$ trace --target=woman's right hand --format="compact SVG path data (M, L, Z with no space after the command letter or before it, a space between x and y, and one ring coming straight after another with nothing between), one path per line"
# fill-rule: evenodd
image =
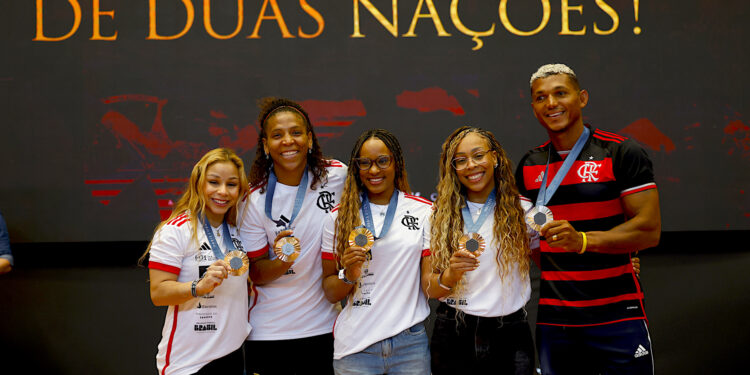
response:
M362 270L361 267L367 259L367 251L360 247L349 247L345 250L341 260L342 267L345 269L345 274L347 279L353 281L357 280L361 275Z
M462 277L465 272L469 272L475 270L479 265L479 261L475 255L466 250L455 251L451 256L449 268L444 271L442 276L441 283L448 286L455 286Z
M231 269L226 261L222 260L219 260L210 265L196 286L196 292L198 296L203 296L213 291L217 287L222 284L223 280L227 278Z

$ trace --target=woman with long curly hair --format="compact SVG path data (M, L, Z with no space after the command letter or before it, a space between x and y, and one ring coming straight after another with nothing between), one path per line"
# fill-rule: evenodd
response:
M529 269L531 252L524 212L515 181L511 162L491 132L482 129L464 126L454 131L444 142L440 159L440 176L437 199L431 223L431 254L422 264L422 285L426 294L441 301L436 313L436 319L431 344L433 374L476 373L531 374L534 366L534 348L530 329L524 308L530 297Z
M321 374L332 373L333 339L331 332L337 312L333 304L327 301L321 288L321 251L322 222L338 201L347 170L340 161L324 159L308 115L302 106L292 100L277 98L266 98L260 102L259 124L261 145L257 147L255 159L250 171L250 192L241 204L244 219L240 231L245 246L249 249L251 288L249 319L253 329L245 346L246 372L264 374L310 373Z
M430 374L428 340L423 322L429 314L429 306L420 286L420 265L426 243L425 234L429 227L427 222L432 204L427 200L410 194L402 150L394 135L383 129L374 129L361 134L351 153L350 165L342 195L340 206L331 213L325 222L322 247L323 255L323 288L329 301L334 303L346 298L346 305L337 318L334 330L334 367L336 374L380 374L395 373Z
M247 190L247 181L242 160L232 150L220 148L208 152L194 165L186 191L175 206L170 217L159 224L152 240L141 261L149 254L150 296L155 306L169 306L164 324L156 358L159 374L243 374L244 368L242 346L250 330L247 320L247 259L236 227L238 219L237 201Z

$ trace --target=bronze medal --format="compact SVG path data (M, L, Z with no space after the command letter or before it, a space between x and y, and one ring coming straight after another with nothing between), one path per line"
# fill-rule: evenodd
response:
M348 239L348 243L351 248L355 246L363 248L365 251L369 251L372 247L374 243L374 236L367 228L363 227L358 227L351 231Z
M553 215L551 211L548 207L539 205L532 208L526 215L526 224L537 232L540 232L542 227L547 223L553 220Z
M301 249L299 241L296 237L288 236L290 237L284 237L279 240L274 247L274 251L277 257L284 262L293 262L297 258L299 254Z
M471 233L465 234L459 239L459 250L466 250L472 253L477 257L482 254L486 246L485 241L481 235L477 233Z
M241 276L248 270L249 266L249 260L245 251L235 250L226 254L224 259L229 265L231 269L230 274L234 276Z

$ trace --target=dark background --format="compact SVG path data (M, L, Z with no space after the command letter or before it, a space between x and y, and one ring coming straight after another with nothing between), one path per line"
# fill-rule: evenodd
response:
M636 22L633 0L606 1L619 14L619 27L610 35L595 35L592 28L609 29L613 21L591 0L569 1L583 11L569 11L570 30L587 29L584 36L561 35L561 1L550 0L550 22L534 36L514 36L501 24L497 0L458 2L461 21L472 30L487 30L494 22L495 30L480 49L452 24L449 0L433 0L448 37L439 37L431 18L419 19L415 37L405 37L419 0L398 0L398 37L394 37L360 4L360 29L365 38L353 38L353 1L308 0L324 19L324 32L312 40L298 37L298 28L311 35L318 27L296 0L276 1L293 38L283 38L276 20L264 20L257 39L250 39L264 1L245 0L241 33L226 41L210 37L203 26L203 1L193 0L196 18L186 35L176 40L149 40L148 0L100 0L101 11L115 10L115 17L101 16L101 35L118 34L116 42L92 40L92 0L81 0L81 25L70 38L57 42L36 41L36 0L19 0L0 3L0 106L0 158L6 167L0 182L0 209L8 224L17 266L11 274L0 277L0 321L3 356L56 373L151 373L164 311L149 304L145 271L133 267L159 220L170 213L170 202L179 198L192 165L205 151L220 146L232 147L251 165L257 143L257 99L271 94L301 101L310 113L325 153L345 161L358 134L371 127L384 127L397 134L405 150L412 188L428 198L434 191L441 141L457 126L471 124L492 130L514 160L547 138L530 109L528 77L543 63L564 62L575 70L591 98L584 112L587 123L637 139L653 159L660 194L664 235L660 247L643 253L644 281L658 373L711 373L741 369L741 354L750 330L742 315L750 305L746 295L750 217L749 181L750 147L746 66L750 3L742 1L640 1ZM73 11L67 0L44 0L44 35L63 36L73 26ZM157 29L160 35L177 34L185 24L186 11L180 0L157 0ZM515 28L532 31L541 22L541 1L508 1L508 15ZM237 24L237 1L211 1L212 24L218 33L229 34ZM390 21L391 1L371 0Z

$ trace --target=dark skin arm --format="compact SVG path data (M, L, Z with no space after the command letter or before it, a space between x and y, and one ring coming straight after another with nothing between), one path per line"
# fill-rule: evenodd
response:
M338 278L338 270L336 261L324 259L322 262L323 270L323 277L322 286L326 297L329 302L334 303L339 302L350 293L355 284L349 284ZM340 263L345 271L346 278L351 281L358 280L362 272L362 266L367 258L366 251L360 247L350 247L345 250Z
M460 250L453 253L450 259L450 265L442 274L441 283L446 286L452 289L460 280L465 272L469 272L475 270L479 265L479 260L471 253L465 250ZM423 291L428 298L441 298L448 295L452 292L439 286L438 279L441 275L433 272L432 261L431 256L422 257L421 264L421 283Z
M249 277L254 284L259 285L263 285L273 281L285 274L288 269L292 266L293 262L284 262L279 259L270 260L267 252L261 256L252 258L251 257L250 263ZM286 230L279 233L274 240L274 244L284 237L292 235L292 230Z
M628 195L622 198L622 205L628 220L608 231L595 231L587 232L587 252L598 252L616 254L629 253L656 246L659 242L661 231L661 224L658 192L655 188ZM540 233L547 241L551 247L561 248L573 252L579 252L583 245L583 237L567 220L554 220L544 226Z

